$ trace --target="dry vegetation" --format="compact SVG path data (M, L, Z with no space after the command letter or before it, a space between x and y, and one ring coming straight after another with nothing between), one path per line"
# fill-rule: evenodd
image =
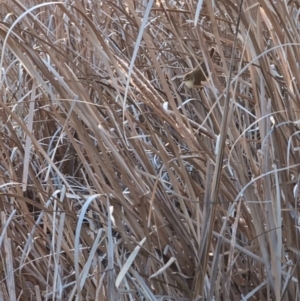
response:
M1 72L0 83L1 138L0 143L1 230L0 241L0 301L31 300L183 300L300 300L299 236L298 216L299 164L300 72L299 3L295 0L285 1L243 0L240 13L240 3L233 0L205 1L201 10L197 1L119 1L79 0L42 4L40 0L3 0L0 5ZM204 61L212 77L205 89L189 89L180 85L182 75ZM209 50L213 45L218 53L213 59L209 59Z

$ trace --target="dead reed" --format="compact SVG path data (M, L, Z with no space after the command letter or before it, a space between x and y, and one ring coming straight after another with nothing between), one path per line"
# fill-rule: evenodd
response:
M300 280L298 226L299 154L300 83L299 64L300 59L299 4L295 1L244 0L239 14L239 2L231 0L205 1L200 9L201 1L78 1L53 2L5 0L0 5L1 68L0 85L1 138L0 143L1 230L0 243L0 301L57 300L252 300L300 300L299 284ZM203 90L180 87L182 76L204 60L210 75L209 83ZM217 54L209 60L209 48L215 46Z

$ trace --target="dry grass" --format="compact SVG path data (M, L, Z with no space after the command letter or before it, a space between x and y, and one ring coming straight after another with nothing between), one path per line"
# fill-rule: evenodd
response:
M0 94L1 133L0 148L1 225L0 248L0 301L65 300L300 300L299 283L300 277L298 227L299 154L300 82L299 63L300 59L299 4L295 1L243 1L240 14L238 5L234 0L206 1L200 11L201 1L133 1L83 1L43 3L37 0L3 0L0 5L1 67ZM178 78L204 60L211 74L209 85L202 90L182 87ZM208 53L211 46L216 47L217 55L211 60Z

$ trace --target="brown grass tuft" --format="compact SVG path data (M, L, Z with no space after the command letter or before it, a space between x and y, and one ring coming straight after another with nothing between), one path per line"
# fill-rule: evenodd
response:
M54 2L3 0L0 7L1 70L0 81L0 149L1 226L0 245L0 301L47 300L252 300L300 300L299 285L300 280L298 227L299 177L299 130L300 44L298 6L296 2L243 1L239 14L239 2L228 0L200 2L194 1L92 1ZM203 89L189 89L180 85L183 75L204 62L210 74L209 84ZM210 60L209 48L216 47L217 54Z

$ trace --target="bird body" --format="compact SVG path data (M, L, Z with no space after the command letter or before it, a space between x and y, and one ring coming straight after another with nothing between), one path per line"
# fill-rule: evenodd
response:
M189 88L199 87L201 88L207 83L208 73L204 61L201 65L193 70L186 74L185 75L183 79L184 84ZM211 48L210 53L210 57L212 58L215 52L215 48Z
M184 84L189 88L198 87L203 87L206 81L207 77L204 73L200 68L198 68L186 74L183 79Z

